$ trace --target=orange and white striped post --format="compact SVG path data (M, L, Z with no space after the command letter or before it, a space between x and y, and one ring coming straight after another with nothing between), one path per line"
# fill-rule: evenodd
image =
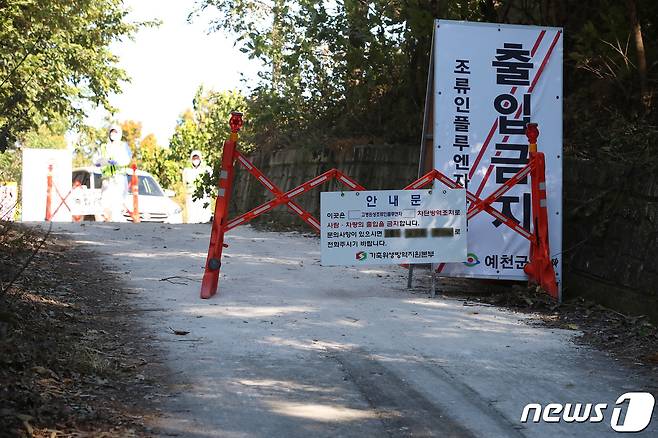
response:
M81 184L79 180L75 180L73 184L72 190L80 190L81 186ZM79 222L82 220L83 216L79 215L72 215L72 218L73 222Z
M550 255L549 243L547 203L545 173L545 155L537 150L537 141L539 134L537 123L528 123L526 127L526 134L529 144L530 161L535 163L530 172L533 225L533 235L530 241L529 263L523 268L531 282L538 284L550 295L557 300L561 301L555 272Z
M243 124L242 113L232 111L229 123L231 130L230 138L224 143L221 169L219 177L219 182L209 248L200 293L201 298L206 299L212 297L217 292L221 263L222 252L225 245L224 241L229 211L229 205L234 175L234 163L238 138L238 133Z
M48 167L47 182L46 207L45 216L45 221L52 221L52 199L53 179L53 175L52 173L53 169L53 165L49 163Z
M137 166L135 161L131 165L132 172L131 183L131 191L133 199L133 206L131 214L133 224L134 223L140 223L139 206L138 194L139 195L138 185Z

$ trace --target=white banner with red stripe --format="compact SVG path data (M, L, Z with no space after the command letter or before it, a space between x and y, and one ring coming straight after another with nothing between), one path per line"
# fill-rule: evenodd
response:
M493 193L528 162L528 144L524 132L525 124L531 121L539 124L538 150L545 153L550 245L551 255L559 284L561 279L562 217L562 28L462 22L439 20L435 23L434 62L434 167L463 185L482 200ZM529 241L485 212L468 220L468 258L462 263L450 263L441 267L443 274L451 276L522 280L527 279L523 267L528 260ZM491 205L527 229L531 230L530 182L529 177Z
M72 154L70 149L34 149L24 148L22 162L22 202L21 218L22 222L45 220L48 188L48 169L52 164L52 181L51 202L52 222L71 222L71 216L70 207L66 198L71 189L72 181Z

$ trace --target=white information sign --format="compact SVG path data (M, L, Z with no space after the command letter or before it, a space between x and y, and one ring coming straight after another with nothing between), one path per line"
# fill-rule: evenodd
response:
M466 260L466 199L464 190L441 189L437 190L397 190L350 192L321 192L321 265L349 265L458 262Z
M74 187L69 198L71 200L66 202L71 208L71 214L77 216L94 215L101 214L102 210L101 199L101 193L100 189L92 189L84 187Z
M538 149L545 154L551 254L559 283L561 276L562 217L562 30L557 28L462 22L438 20L435 27L434 88L434 167L484 200L528 162L528 142L524 133L526 122L537 122L540 130ZM483 211L469 221L468 259L465 263L447 264L442 272L449 276L526 280L523 268L528 260L530 242ZM529 177L491 205L527 229L531 229L531 193Z

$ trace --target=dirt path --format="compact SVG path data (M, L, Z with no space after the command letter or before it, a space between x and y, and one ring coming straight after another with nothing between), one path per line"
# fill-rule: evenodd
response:
M162 357L157 350L149 347L148 336L133 317L123 288L95 253L69 241L36 229L2 222L0 226L0 437L116 437L149 436L148 428L143 427L145 417L153 415L151 402L161 390L165 369L161 367Z
M603 423L520 423L519 419L526 403L613 403L624 392L646 390L647 382L606 355L569 342L577 332L529 325L531 318L490 306L465 306L459 299L431 298L405 290L405 272L397 268L360 268L320 267L317 240L290 233L259 232L244 226L228 235L219 296L204 302L197 297L210 226L127 225L57 225L57 231L100 253L133 291L134 305L147 328L154 334L154 343L165 351L174 386L161 407L163 414L153 427L162 436L209 437L257 437L446 436L528 437L613 435L608 412ZM658 433L658 421L654 421L640 436Z

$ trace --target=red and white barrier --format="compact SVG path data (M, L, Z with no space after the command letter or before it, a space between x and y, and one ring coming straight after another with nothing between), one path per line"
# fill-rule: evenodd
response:
M65 206L68 211L71 212L71 208L66 202L72 192L72 189L63 197L57 186L53 185L53 165L49 163L48 168L47 181L46 202L45 221L52 221L52 219L58 212L62 206ZM53 190L59 199L59 201L54 202L59 202L54 210L52 209L53 203Z
M71 214L73 210L67 202L75 190L81 189L79 181L74 182L72 187L64 197L53 181L53 165L49 163L46 181L46 193L45 216L45 221L51 221L63 205ZM130 216L133 223L139 223L141 219L139 211L139 194L138 183L137 166L134 162L131 164L132 174L130 184L130 191L132 195L132 210L124 205ZM72 215L71 217L74 222L78 222L82 220L82 215ZM56 204L55 209L52 208ZM55 199L55 196L60 199Z
M131 165L132 173L130 187L130 191L132 195L132 199L133 203L132 210L128 209L130 215L133 223L139 223L141 219L140 220L139 205L139 192L138 185L137 166L134 161Z
M37 149L23 148L21 151L22 155L21 202L21 220L25 222L40 221L67 222L71 221L71 213L68 207L72 207L72 196L65 196L72 187L72 166L71 151L66 149Z
M530 159L536 161L531 173L531 191L533 222L534 232L532 237L529 258L529 263L525 265L524 270L532 282L538 284L554 298L558 299L558 287L554 267L550 256L546 182L545 177L545 158L543 153L537 151L537 140L539 133L537 125L532 123L527 125L526 134L528 138Z
M230 139L224 143L222 162L215 213L206 263L201 289L201 298L207 299L216 294L221 266L222 249L227 246L224 242L224 234L234 228L244 224L282 204L286 204L291 211L299 216L318 232L320 228L319 221L295 202L293 199L335 178L351 190L363 191L365 188L337 169L332 169L284 193L245 157L237 149L238 132L242 125L242 113L233 112L231 116L230 124L232 132ZM528 131L531 152L529 162L492 194L483 200L466 189L467 200L471 203L466 216L469 219L482 212L486 212L529 241L531 245L530 262L524 269L532 282L538 284L554 298L559 298L555 274L549 255L548 238L548 216L546 212L546 196L544 155L536 150L537 129L536 124L529 124ZM243 214L232 220L228 220L228 209L234 176L234 164L236 160L276 197ZM533 221L533 232L527 230L495 208L490 205L529 175L532 181ZM438 170L434 169L403 188L407 190L422 189L437 180L450 189L464 188L459 184L452 180Z

